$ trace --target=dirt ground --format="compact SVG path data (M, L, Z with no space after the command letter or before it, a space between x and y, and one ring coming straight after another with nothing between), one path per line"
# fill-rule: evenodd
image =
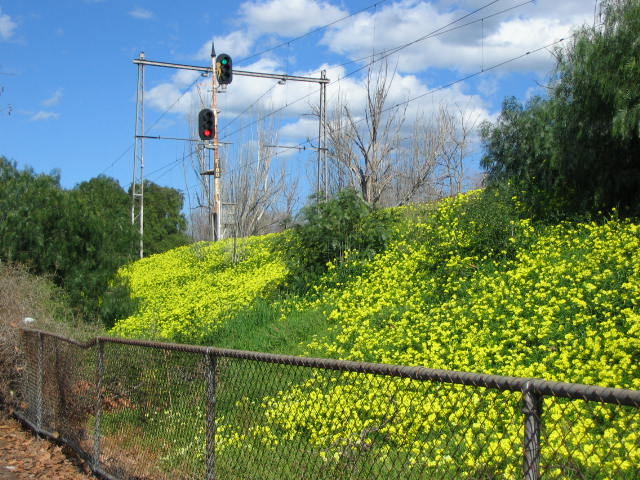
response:
M58 446L44 439L39 439L30 431L24 429L20 423L0 412L0 480L48 479L55 480L83 480L96 479L90 472L89 467L65 447Z

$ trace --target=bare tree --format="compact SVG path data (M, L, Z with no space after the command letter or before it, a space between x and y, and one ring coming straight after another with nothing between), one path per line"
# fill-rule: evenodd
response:
M230 157L227 148L221 148L220 154L222 193L222 222L223 236L243 237L267 233L278 229L281 222L286 224L286 219L292 217L297 204L297 179L291 181L287 176L286 167L283 162L278 162L277 149L269 146L278 144L276 120L261 122L258 126L257 139L238 143L240 147L234 150ZM199 179L199 190L196 194L197 205L192 210L190 217L190 230L195 240L211 240L213 236L213 208L212 201L214 194L211 175L199 175L204 171L211 171L213 167L211 160L211 150L198 145L191 153L192 167ZM196 137L195 125L191 123L190 128Z
M457 112L453 113L445 107L441 107L438 119L438 123L443 139L439 165L440 173L440 183L442 191L442 196L451 196L461 193L465 176L464 171L464 160L469 155L469 150L471 133L475 126L477 119L466 113L459 106Z
M272 146L277 144L277 130L274 123L262 122L258 128L257 140L245 143L239 150L233 166L230 165L225 177L225 196L228 200L228 207L232 212L228 223L234 237L243 237L266 233L273 230L286 218L292 216L297 201L297 180L289 181L285 164L277 164L277 149Z
M384 192L389 186L393 177L393 165L391 161L391 153L400 145L400 133L405 118L406 106L394 109L385 108L391 84L395 75L395 70L391 75L385 62L376 72L369 68L366 82L367 100L363 117L358 118L347 104L342 104L336 108L327 124L329 147L329 158L335 171L334 179L338 180L331 190L352 186L360 190L365 200L371 204L380 204Z
M395 72L390 73L387 65L383 65L375 72L369 70L366 83L367 99L363 116L359 120L343 99L339 99L329 118L327 125L329 149L329 157L331 162L330 191L334 193L348 186L358 189L366 201L373 205L390 206L431 200L458 193L463 190L464 164L470 143L470 137L474 122L464 110L459 108L453 113L443 105L429 119L422 115L417 118L407 138L402 138L402 131L406 118L406 102L403 106L389 107L387 100Z
M415 122L408 146L403 150L404 154L397 159L397 170L394 182L393 198L389 199L390 204L401 205L414 202L428 201L460 193L463 189L464 173L464 161L468 154L471 133L474 123L467 113L459 107L453 114L446 105L441 105L436 113L428 119L421 115Z

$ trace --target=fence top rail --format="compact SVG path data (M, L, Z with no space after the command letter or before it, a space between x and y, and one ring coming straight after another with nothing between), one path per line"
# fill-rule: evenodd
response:
M323 358L306 357L228 349L209 346L204 346L112 337L97 337L84 343L59 335L39 330L22 328L24 333L46 336L87 349L98 345L111 343L223 357L294 366L405 378L423 381L429 381L495 389L505 391L521 391L546 396L551 396L631 406L640 408L640 391L580 384L539 379L437 369L418 366L405 366Z

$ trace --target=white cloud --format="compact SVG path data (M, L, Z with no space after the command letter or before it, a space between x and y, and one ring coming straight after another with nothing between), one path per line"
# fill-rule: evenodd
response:
M162 112L169 111L173 113L189 113L193 110L192 106L196 104L198 100L198 92L197 88L183 94L178 86L172 82L168 82L156 86L145 92L145 101L150 106ZM205 82L200 82L203 98L207 96Z
M154 13L150 10L138 7L137 7L132 10L128 12L131 17L138 19L146 20L150 19L154 17Z
M440 88L457 77L443 76L438 69L459 72L458 77L485 69L567 36L579 25L593 19L593 5L589 6L582 0L537 0L534 4L492 17L494 13L511 5L499 3L459 22L454 21L486 4L486 0L442 0L429 2L418 0L392 1L365 11L330 27L317 47L318 58L326 57L326 50L350 59L356 59L413 41L448 24L459 25L485 17L483 21L417 43L388 58L390 69L398 68L388 96L388 106L402 104L408 100L406 116L408 127L417 117L428 118L443 104L462 110L477 119L490 119L488 100L483 100L480 94L492 96L500 90L501 76L513 71L547 73L552 65L552 56L544 50L503 66L482 77L476 91L471 92L465 82ZM225 136L260 117L281 109L274 117L283 125L280 132L284 139L293 140L296 135L306 135L315 131L315 120L304 115L311 112L319 97L317 84L292 82L279 86L275 80L235 76L227 92L219 97L222 130ZM279 42L274 37L291 37L344 16L348 13L322 0L251 0L240 5L237 29L225 35L213 37L217 53L228 53L235 59L234 68L238 69L237 60ZM194 72L177 72L169 82L158 85L145 93L149 105L162 111L172 108L171 112L192 115L202 106L210 104L210 79L204 79L174 105L182 90L198 77ZM368 59L354 62L355 66L320 65L316 70L309 68L308 51L299 49L286 61L277 50L264 55L251 65L241 65L243 70L319 77L319 69L326 69L330 80L335 81L366 63ZM365 71L361 71L328 86L328 104L332 104L338 96L347 100L355 115L362 115L366 104ZM210 60L211 40L202 45L197 54L199 60ZM300 64L305 65L306 71L291 72Z
M275 34L290 37L301 35L314 28L319 27L345 16L346 12L324 1L312 0L270 0L264 1L245 2L239 7L244 20L248 25L250 31L262 34Z
M224 36L216 36L204 43L198 52L196 58L201 60L208 59L210 62L211 54L211 43L214 42L215 46L216 54L225 53L229 54L233 58L240 58L249 54L254 44L255 36L244 31L238 30Z
M405 0L390 4L374 12L364 12L336 25L326 32L322 41L332 51L365 62L373 52L383 52L415 41L443 27L447 30L477 20L477 22L446 33L419 41L390 56L390 60L401 72L420 72L432 67L447 69L468 73L495 65L570 35L577 26L593 19L593 6L587 6L583 0L569 0L555 3L550 0L540 0L534 4L492 17L497 12L509 5L497 5L457 22L462 17L485 2L469 1L456 3L457 9L451 10L453 2L444 1L439 4ZM553 62L548 53L529 57L524 61L511 63L500 69L545 72Z
M17 25L11 18L8 14L2 14L0 9L0 39L5 40L9 40L13 35L17 26Z
M60 118L60 114L56 112L46 111L42 110L38 112L31 116L31 120L34 121L40 121Z
M310 138L313 139L317 138L318 134L318 122L317 118L308 117L304 117L285 125L279 130L279 135L280 141L287 145L291 145L295 146L302 139Z
M42 101L42 105L49 107L50 107L54 106L58 104L62 98L63 94L63 90L62 88L58 88L52 95L52 96Z

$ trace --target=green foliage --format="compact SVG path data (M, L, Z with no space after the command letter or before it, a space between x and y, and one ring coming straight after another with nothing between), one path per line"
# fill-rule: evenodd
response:
M640 44L637 33L640 29L640 3L632 0L609 0L602 3L604 25L584 26L567 49L558 51L550 96L546 99L533 99L524 107L512 99L506 100L497 124L483 124L481 131L486 152L482 162L489 175L489 185L509 184L535 215L546 217L563 216L616 208L623 215L640 216L640 94L637 79L640 75Z
M640 215L640 88L637 81L640 75L640 42L637 35L640 30L640 2L627 0L611 0L603 2L604 26L583 27L570 48L560 52L555 73L557 80L553 94L555 115L557 120L558 154L569 188L579 194L574 197L574 208L592 210L616 208L623 214Z
M328 326L326 317L321 308L306 310L302 312L285 312L280 299L266 300L262 298L258 298L250 304L232 316L202 342L208 345L213 345L225 348L295 355L303 355L306 342L315 335L324 334Z
M511 209L486 217L482 227L481 204L490 201L476 193L442 202L368 264L359 275L341 283L326 280L326 285L338 285L318 296L334 304L326 310L333 333L327 338L316 337L309 345L308 353L328 357L577 382L640 389L640 306L637 300L640 289L640 226L613 218L605 223L565 223L551 227L535 227L530 220L509 220ZM381 436L394 452L405 452L409 463L430 461L429 451L456 458L455 465L468 472L481 463L492 476L516 476L520 459L501 438L521 436L513 419L520 404L514 401L500 411L487 407L506 400L498 395L443 390L432 396L425 408L424 396L434 392L426 386L401 386L390 380L347 375L333 384L316 377L264 401L267 407L255 432L274 451L282 438L309 437L324 460L339 462L346 446L352 444L352 432L376 432L360 439L367 445L375 445ZM615 419L602 428L612 432L625 432L610 455L599 454L596 460L589 452L600 451L601 434L593 430L591 416L584 404L569 413L562 404L555 404L544 413L555 422L544 445L545 455L571 448L574 473L560 469L546 471L548 478L581 478L592 475L593 469L617 466L633 457L619 477L624 478L640 460L640 451L629 446L637 442L637 429ZM445 476L446 464L433 471L433 477ZM340 275L337 268L329 270L325 276ZM398 400L390 414L389 398ZM489 432L483 419L495 426ZM482 437L485 448L477 448ZM324 421L340 417L340 422ZM464 445L460 452L453 445Z
M327 263L335 261L342 264L348 255L364 257L369 257L384 248L389 238L389 227L394 217L391 211L375 212L354 189L345 189L338 193L333 199L308 205L300 212L300 221L294 228L292 233L288 238L289 242L286 246L289 267L293 276L303 287L316 276L326 270Z
M486 182L496 190L504 194L511 193L518 196L527 208L529 214L537 217L550 219L564 208L561 197L567 193L559 190L566 184L555 161L555 141L554 121L550 102L539 97L533 97L525 106L516 99L511 97L504 100L501 113L495 125L484 121L479 128L486 152L480 161L487 175Z
M55 174L47 175L43 174L37 175L30 169L19 171L14 163L9 162L6 158L0 156L0 259L26 265L36 274L56 272L60 264L64 262L57 242L63 238L64 233L57 227L67 211L65 197L59 185L59 175Z
M102 297L101 303L99 307L99 316L101 321L108 330L115 325L116 320L126 318L134 314L138 308L138 301L131 296L131 289L128 280L122 277L116 277L111 279Z
M102 176L84 182L69 191L61 188L58 174L36 174L30 169L19 170L15 164L0 156L0 260L26 265L34 275L47 274L66 291L73 306L84 315L101 318L108 326L127 311L127 304L116 305L127 296L125 285L109 285L118 268L134 259L137 251L138 235L131 224L130 209L130 197L114 179ZM148 253L156 253L187 243L185 218L180 213L183 198L178 191L148 183L146 187L145 238Z
M520 217L519 199L494 190L466 194L434 204L394 208L390 244L373 257L330 262L304 295L287 292L287 271L277 249L278 235L248 239L240 262L231 262L230 245L222 243L179 249L137 262L123 271L141 303L137 314L116 325L115 334L153 334L153 323L184 341L202 341L223 346L319 356L586 383L640 389L640 225L615 217L599 223L564 222L554 226L537 225ZM407 467L428 465L433 477L454 478L464 472L470 475L516 477L521 467L521 454L510 439L521 439L520 395L436 386L374 376L306 373L286 387L264 382L274 392L254 391L255 382L239 383L218 406L221 418L217 449L218 455L241 456L257 448L284 459L301 436L312 443L308 462L341 473L360 457L376 474L385 470L390 452L406 460ZM572 466L547 469L544 475L550 478L591 478L597 469L618 469L618 479L630 475L639 461L637 421L605 411L602 424L594 425L594 408L579 402L570 408L560 401L546 403L545 416L554 425L547 433L542 452ZM192 448L203 447L204 435L184 440ZM169 411L158 425L170 427L176 412ZM604 453L602 437L619 436ZM232 417L246 414L235 403L241 402L250 408L249 419ZM430 463L434 454L456 461Z
M133 299L140 303L134 314L117 322L112 330L114 334L134 337L157 338L184 342L201 343L214 336L218 329L260 298L268 298L283 282L287 272L283 259L274 249L275 235L243 239L239 247L241 261L233 261L233 240L227 240L211 244L201 243L171 250L165 254L148 257L121 269L120 276L130 284Z
M184 199L182 193L175 189L158 185L145 179L144 186L144 254L147 256L163 252L192 242L186 233L187 225L186 218L181 212Z
M65 238L60 240L60 249L65 261L64 267L58 270L61 280L61 285L70 293L73 303L81 307L86 315L99 315L107 325L110 320L108 311L101 309L109 283L119 267L134 259L135 246L138 236L131 225L129 212L131 199L115 180L104 176L100 176L80 184L66 193L68 204L68 216L59 226L65 233Z

